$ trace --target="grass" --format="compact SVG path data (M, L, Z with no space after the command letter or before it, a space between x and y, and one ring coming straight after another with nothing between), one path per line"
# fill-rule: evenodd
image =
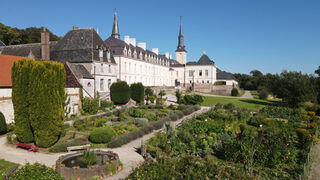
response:
M17 165L19 165L11 162L10 162L0 159L0 180L3 180L5 174L13 167Z
M205 106L212 106L218 103L223 104L227 104L231 103L240 108L245 108L253 110L258 110L268 105L279 105L279 101L262 100L258 99L251 99L237 98L219 97L208 96L204 96L204 102L200 105Z
M254 90L249 92L251 93L251 94L255 99L259 99L259 95L258 91Z
M241 97L243 94L244 96L245 90L240 89L239 92L240 93L236 96Z

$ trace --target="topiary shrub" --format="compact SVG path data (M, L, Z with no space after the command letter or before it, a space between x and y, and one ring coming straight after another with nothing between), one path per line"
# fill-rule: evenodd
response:
M193 105L200 104L204 101L202 96L200 95L194 94L192 95L186 95L184 96L184 100L182 102L187 105Z
M94 129L90 134L89 139L91 142L96 143L108 143L112 138L112 137L116 135L116 131L115 133L114 129L107 125L107 126Z
M63 180L64 178L62 177L54 170L53 169L41 164L37 163L36 163L32 165L28 163L26 165L22 167L11 176L10 175L10 180L20 180L29 179L46 180L50 179L51 180Z
M231 92L231 96L238 96L239 93L237 88L233 88Z
M144 98L144 87L142 83L133 83L135 84L131 84L130 88L131 94L131 98L138 103L139 103L143 102Z
M111 100L116 104L126 104L130 99L130 88L126 82L124 81L118 81L120 82L116 82L111 85L110 90Z
M0 114L0 135L3 134L7 133L7 126L5 118L3 114L2 113L1 111Z
M267 99L268 95L268 92L264 89L260 91L259 94L259 99L264 99L262 100Z

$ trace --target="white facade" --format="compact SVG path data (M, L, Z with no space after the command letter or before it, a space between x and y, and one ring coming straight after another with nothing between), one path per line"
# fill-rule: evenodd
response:
M172 79L169 64L164 61L162 61L159 59L151 59L150 62L124 56L120 55L122 56L114 56L115 60L116 61L118 70L117 77L120 80L125 81L129 84L140 82L144 85L147 86L174 86L174 82Z
M69 114L68 114L69 116L74 115L79 115L80 113L81 104L80 93L80 88L65 88L65 89L67 96L67 101L69 101L69 103L67 105L67 110Z
M0 112L2 112L6 120L6 123L10 123L14 122L14 111L13 107L12 100L11 96L12 90L11 88L0 88Z
M181 64L186 64L187 57L187 53L184 51L177 51L176 54L176 60Z

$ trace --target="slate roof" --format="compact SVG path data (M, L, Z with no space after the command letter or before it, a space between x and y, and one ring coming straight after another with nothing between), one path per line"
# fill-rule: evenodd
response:
M143 60L145 61L144 57L145 57L146 53L148 55L157 57L166 61L169 61L171 65L171 59L166 58L165 55L157 54L149 50L145 50L137 46L133 46L132 44L128 44L122 40L118 39L114 37L110 36L109 38L104 41L108 47L110 47L112 51L113 55L124 55L124 48L129 49L133 52L136 51L137 53L137 59ZM142 54L142 57L140 57L140 54Z
M72 63L68 63L69 66L71 70L75 75L78 79L94 79L94 78L82 64Z
M197 62L188 62L187 65L215 65L214 61L210 60L210 58L205 54L203 54Z
M184 67L185 65L180 63L176 60L171 60L170 63L170 67Z
M63 38L58 41L50 41L50 60L62 62L82 62L80 63L88 62L92 62L92 58L94 60L112 63L115 63L112 53L94 29L91 28L87 29L78 29L69 31ZM41 43L33 43L31 44L27 44L4 46L0 46L0 54L4 54L11 55L28 57L36 59L41 59ZM103 58L100 60L99 53L99 49L103 49ZM110 59L107 59L107 54L108 49L111 53Z
M0 41L0 46L6 46L1 40Z
M87 29L78 29L69 31L50 51L51 55L51 60L59 61L78 62L92 62L92 58L94 60L112 63L116 62L111 54L110 59L107 59L106 51L110 50L94 29L90 28ZM99 49L103 49L103 57L101 60L99 57Z
M221 70L217 68L216 76L217 80L233 80L237 81L237 80L233 75L232 73L224 71L221 71Z
M66 73L66 88L78 88L82 87L81 85L68 65L68 63L65 63L64 66Z

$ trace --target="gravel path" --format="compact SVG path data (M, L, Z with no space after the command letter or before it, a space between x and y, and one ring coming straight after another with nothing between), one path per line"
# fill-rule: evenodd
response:
M4 159L4 160L13 162L21 164L28 162L32 163L39 162L51 168L55 163L59 156L69 154L67 153L51 153L39 152L35 153L33 152L29 152L26 150L18 148L15 148L15 145L8 145L6 142L6 135L0 137L0 159ZM136 149L140 148L142 141L146 141L162 130L160 129L146 135L133 141L118 148L99 148L102 150L110 150L114 152L118 153L120 159L124 165L123 170L113 176L106 178L109 180L113 180L124 179L130 174L132 170L139 166L144 160L140 154L136 153ZM210 110L210 107L201 107L200 111L197 111L174 122L175 126L183 121L191 118L192 117Z
M319 180L320 178L320 145L318 142L314 147L313 152L314 150L313 158L313 162L311 166L308 179L313 180Z
M246 90L244 94L239 98L243 98L252 99L254 98L250 92L251 91Z

